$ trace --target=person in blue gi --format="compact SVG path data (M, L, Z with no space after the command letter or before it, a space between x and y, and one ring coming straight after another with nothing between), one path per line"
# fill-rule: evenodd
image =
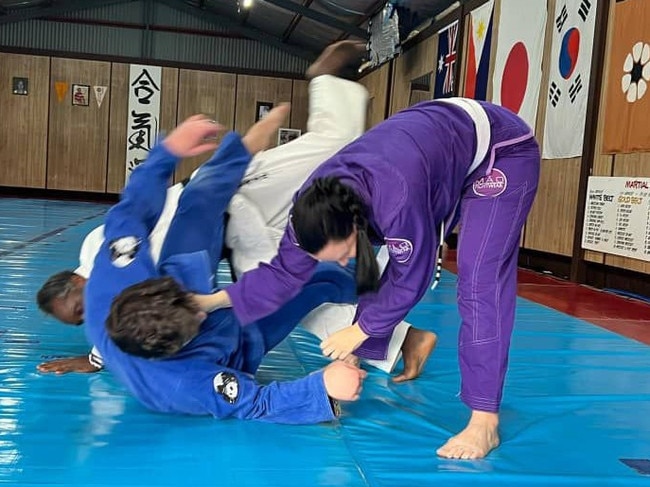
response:
M325 339L320 346L326 356L342 359L354 352L359 357L383 358L391 331L427 291L434 273L438 251L447 232L460 221L458 257L458 303L462 322L459 335L459 359L462 383L460 397L472 412L468 426L436 451L445 458L482 458L498 445L499 410L515 313L517 262L520 234L533 202L539 180L540 152L531 129L513 113L493 104L460 98L421 103L398 113L372 129L322 164L299 190L277 255L270 263L244 274L238 282L201 300L205 310L231 306L240 322L247 324L273 312L298 293L309 280L320 261L332 261L345 265L355 257L357 286L361 296L354 324ZM380 279L371 244L386 243L391 260Z
M213 157L203 165L182 193L156 266L151 256L149 236L163 209L167 184L181 158L194 156L216 147L209 139L217 135L221 127L202 116L190 117L152 150L146 162L133 172L118 204L111 208L106 217L103 241L84 291L86 334L102 355L105 367L146 407L158 412L240 418L294 424L314 423L331 420L337 415L338 400L354 400L358 398L365 372L352 365L337 361L319 371L298 380L259 385L253 376L264 355L288 334L302 316L324 301L348 302L356 299L354 278L335 266L322 266L304 290L279 311L246 327L241 326L230 309L207 314L200 310L191 293L210 293L211 279L220 255L223 238L223 215L253 155L267 147L288 112L288 106L280 106L251 128L243 138L234 132L226 135ZM136 312L137 330L127 321L113 319L120 314L127 316L137 298L144 294L160 305ZM162 326L154 330L151 324L162 322L150 319L163 316ZM128 338L134 335L142 339L137 343Z

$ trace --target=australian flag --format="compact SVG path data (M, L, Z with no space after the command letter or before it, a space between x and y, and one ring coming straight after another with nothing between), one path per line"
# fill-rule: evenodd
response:
M457 20L439 32L437 65L435 82L434 99L454 96L454 92L456 84L456 76L458 61L458 49L457 51L458 40L459 22Z

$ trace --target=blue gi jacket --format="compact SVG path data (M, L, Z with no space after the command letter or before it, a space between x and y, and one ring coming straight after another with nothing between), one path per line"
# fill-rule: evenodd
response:
M291 382L274 382L264 386L256 383L253 376L265 352L261 334L256 324L242 328L231 310L219 310L209 314L196 337L173 357L159 360L140 358L123 353L112 341L104 328L113 298L127 287L151 278L167 275L172 276L188 290L199 293L211 293L210 263L207 251L170 256L155 267L150 255L148 237L163 208L166 186L179 160L159 144L151 152L148 160L133 172L119 202L107 214L105 225L105 240L96 258L93 270L85 288L85 316L87 337L101 352L107 369L146 407L159 412L214 416L218 418L232 417L293 424L315 423L334 419L334 414L325 389L322 371ZM250 160L250 155L242 144L239 136L233 133L226 136L214 157L220 159L224 169L223 177L232 181L232 193L236 189Z

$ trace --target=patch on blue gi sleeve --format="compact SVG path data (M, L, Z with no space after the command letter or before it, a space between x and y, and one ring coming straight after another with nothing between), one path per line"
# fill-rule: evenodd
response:
M221 395L229 404L233 404L237 401L239 392L237 377L233 374L226 372L220 372L213 378L213 384L215 391Z
M111 254L111 261L113 265L119 268L124 268L133 262L141 244L141 240L133 236L129 236L116 239L110 242L109 247Z

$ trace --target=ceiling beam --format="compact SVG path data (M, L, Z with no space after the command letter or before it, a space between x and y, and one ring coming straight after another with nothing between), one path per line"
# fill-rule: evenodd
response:
M179 0L157 0L158 3L163 4L169 7L228 29L251 39L270 45L295 56L311 61L316 60L316 54L309 50L290 44L284 43L278 38L255 28L248 26L243 26L236 21L207 9L199 9Z
M114 4L127 3L135 0L64 0L46 7L39 7L13 10L9 13L0 17L0 25L5 24L35 19L50 16L58 16L73 11L85 10Z
M364 39L367 39L367 33L363 30L354 25L352 25L320 12L288 0L263 0L266 2L281 8L301 15L322 24L347 33L347 34Z
M362 25L371 18L378 13L383 9L385 4L386 4L386 0L378 0L357 23L357 27L361 28ZM344 33L336 41L346 40L349 36ZM368 36L367 32L365 36Z
M283 34L282 38L283 42L287 42L291 36L298 24L302 18L302 14L295 14L292 19L290 23ZM309 8L313 1L314 0L303 0L303 7Z

